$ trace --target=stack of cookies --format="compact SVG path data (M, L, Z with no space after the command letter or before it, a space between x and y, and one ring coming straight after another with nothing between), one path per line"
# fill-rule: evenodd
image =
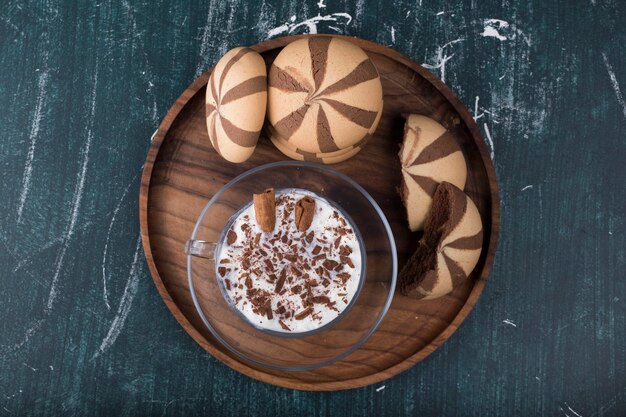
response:
M254 152L265 117L267 134L275 146L289 158L327 164L342 162L355 155L363 148L378 126L383 108L383 92L379 73L371 60L361 48L346 40L328 36L315 36L294 41L283 48L272 64L267 75L264 60L259 54L248 48L236 48L228 52L217 64L208 83L206 97L207 130L213 147L226 160L236 163L245 162Z
M431 299L441 297L466 281L478 262L481 253L483 237L482 221L476 205L463 191L467 178L467 166L463 152L453 133L434 120L426 116L413 114L407 116L402 147L399 154L403 179L400 193L407 212L408 226L413 231L423 231L418 248L401 270L398 281L399 290L404 295L419 299Z
M268 76L268 102L267 107L268 135L276 147L290 158L330 164L346 160L360 151L376 128L381 117L383 104L383 91L378 71L370 59L362 49L350 42L335 37L310 37L292 42L282 50L271 65Z

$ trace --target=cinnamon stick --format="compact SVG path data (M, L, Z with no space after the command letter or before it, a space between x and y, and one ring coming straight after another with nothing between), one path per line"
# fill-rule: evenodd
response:
M275 196L275 192L273 188L269 188L259 194L253 194L253 201L256 219L257 223L262 230L266 232L270 232L274 230L276 219Z
M305 196L296 203L295 214L295 219L298 230L302 231L306 231L310 226L313 220L315 212L315 202L310 196Z

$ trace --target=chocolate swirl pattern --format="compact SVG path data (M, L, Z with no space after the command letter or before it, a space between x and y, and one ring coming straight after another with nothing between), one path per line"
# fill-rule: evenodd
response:
M228 52L220 59L209 79L206 94L206 117L208 133L211 143L215 149L222 157L231 162L238 163L243 162L251 156L255 149L264 120L267 100L267 82L265 62L261 56L250 48L240 47Z
M310 153L298 150L294 150L284 144L284 141L279 137L270 134L270 139L277 149L290 158L296 160L319 163L328 165L342 162L356 155L367 142L368 136L358 145L353 146L339 154L327 155Z
M286 46L276 58L269 71L268 86L268 120L280 137L289 142L291 148L314 154L337 152L354 145L376 129L382 108L382 87L378 72L372 62L362 49L348 41L326 36L320 36L297 40Z
M467 168L465 159L461 149L451 132L447 131L441 124L427 117L419 115L409 115L405 124L404 140L399 154L402 167L403 183L401 191L403 201L406 207L409 227L412 231L423 230L424 222L432 206L432 198L439 183L445 181L453 184L461 189L465 187L467 175Z
M434 207L426 222L425 231L419 247L400 273L400 291L405 295L421 299L433 299L447 294L466 280L476 265L480 256L483 242L483 227L479 212L472 200L460 188L443 181L437 188L433 199Z
M375 127L365 137L354 144L338 151L326 153L313 153L304 151L294 147L286 140L280 137L274 128L270 125L266 125L268 136L277 149L287 156L292 159L303 161L314 162L324 164L334 164L342 162L356 155L369 141L372 137ZM374 124L377 125L382 115L382 105Z

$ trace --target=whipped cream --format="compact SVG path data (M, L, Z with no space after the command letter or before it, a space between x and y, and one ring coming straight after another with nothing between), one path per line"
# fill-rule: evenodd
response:
M217 276L228 302L242 314L254 327L286 333L299 333L314 330L329 323L338 317L353 300L359 288L362 270L362 249L352 226L339 210L327 200L311 192L300 189L285 189L276 191L276 226L272 232L262 232L256 221L252 203L237 213L225 235L216 260ZM304 232L297 230L295 219L295 204L306 195L315 200L315 213L310 227Z

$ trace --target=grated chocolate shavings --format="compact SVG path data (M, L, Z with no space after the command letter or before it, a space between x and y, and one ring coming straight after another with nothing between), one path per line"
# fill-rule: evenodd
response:
M287 270L283 269L280 274L279 278L276 283L274 291L276 293L280 293L282 289L286 279L286 271Z
M232 245L237 239L237 235L235 231L232 228L228 230L227 237L227 243L228 245Z
M330 270L334 269L339 265L341 265L338 262L330 259L326 259L322 264L323 266L326 270Z
M313 311L312 307L307 307L307 308L300 312L295 315L295 319L298 320L302 320L312 313L312 309Z
M330 299L326 296L313 296L315 297L311 297L311 302L317 304L328 304L330 303Z
M355 267L350 257L346 256L340 256L340 259L342 263L347 265L351 268L355 268Z
M347 272L337 273L336 277L342 279L340 280L345 281L349 279L351 275Z

